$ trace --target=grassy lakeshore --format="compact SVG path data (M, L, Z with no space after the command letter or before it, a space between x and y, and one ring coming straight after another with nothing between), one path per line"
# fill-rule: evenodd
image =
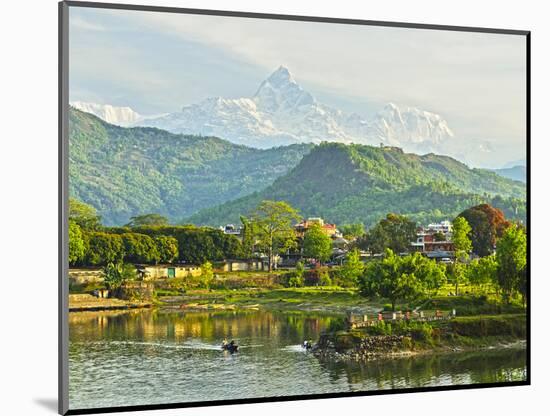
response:
M351 312L374 313L383 307L382 301L361 297L356 290L336 287L306 287L304 288L264 288L216 289L209 290L201 289L188 290L184 295L178 295L158 296L159 306L166 307L175 307L186 309L261 309L289 311L317 311L331 313L344 313Z

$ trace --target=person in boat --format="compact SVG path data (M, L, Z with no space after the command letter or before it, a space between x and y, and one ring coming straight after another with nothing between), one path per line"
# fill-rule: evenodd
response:
M222 342L222 349L226 349L228 345L227 339L225 337Z
M231 341L228 345L226 349L231 353L239 351L238 350L238 346L233 339Z

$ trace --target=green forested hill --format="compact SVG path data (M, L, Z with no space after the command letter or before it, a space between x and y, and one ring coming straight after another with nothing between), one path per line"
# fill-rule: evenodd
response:
M174 220L186 217L205 207L210 207L264 189L278 177L285 174L301 160L302 156L310 150L313 145L303 144L265 150L259 150L233 144L217 138L173 134L154 128L123 128L109 124L90 114L71 108L69 128L70 156L69 170L70 176L70 193L72 197L93 205L106 225L125 224L131 216L153 212L165 215Z
M300 210L304 216L323 216L326 220L340 224L345 223L362 222L368 225L377 221L389 212L406 214L421 222L449 219L468 207L487 201L504 210L508 217L522 219L525 215L525 186L521 183L504 178L486 170L469 168L465 165L449 157L430 154L422 156L404 153L401 149L330 143L323 143L315 148L293 169L264 190L214 208L203 210L185 220L197 224L218 225L239 220L239 214L246 214L263 199L285 200Z

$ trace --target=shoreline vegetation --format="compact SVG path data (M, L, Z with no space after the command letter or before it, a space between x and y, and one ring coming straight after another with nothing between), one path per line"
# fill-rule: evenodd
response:
M373 357L482 348L501 345L525 339L527 322L527 238L525 224L509 222L500 209L484 204L469 208L450 221L423 226L403 215L390 213L368 229L362 224L342 224L340 228L319 218L302 218L297 210L285 201L262 201L255 210L241 217L242 226L229 225L224 228L170 225L167 219L156 213L138 216L122 227L104 227L94 208L71 199L69 221L69 262L75 269L69 270L70 312L151 308L188 313L201 312L273 311L334 316L329 326L314 343L312 352L321 358L338 359L369 359Z
M505 315L484 315L478 316L456 317L449 320L437 320L429 322L405 322L401 321L389 322L383 322L368 328L334 331L322 334L319 340L313 347L312 352L318 359L338 361L357 361L384 358L430 354L473 351L500 348L526 348L525 344L527 327L527 322L525 314L507 314Z

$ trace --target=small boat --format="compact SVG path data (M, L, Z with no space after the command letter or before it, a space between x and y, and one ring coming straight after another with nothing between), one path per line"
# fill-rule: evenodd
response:
M239 346L233 341L229 343L222 343L221 347L222 349L223 350L232 353L238 352Z

